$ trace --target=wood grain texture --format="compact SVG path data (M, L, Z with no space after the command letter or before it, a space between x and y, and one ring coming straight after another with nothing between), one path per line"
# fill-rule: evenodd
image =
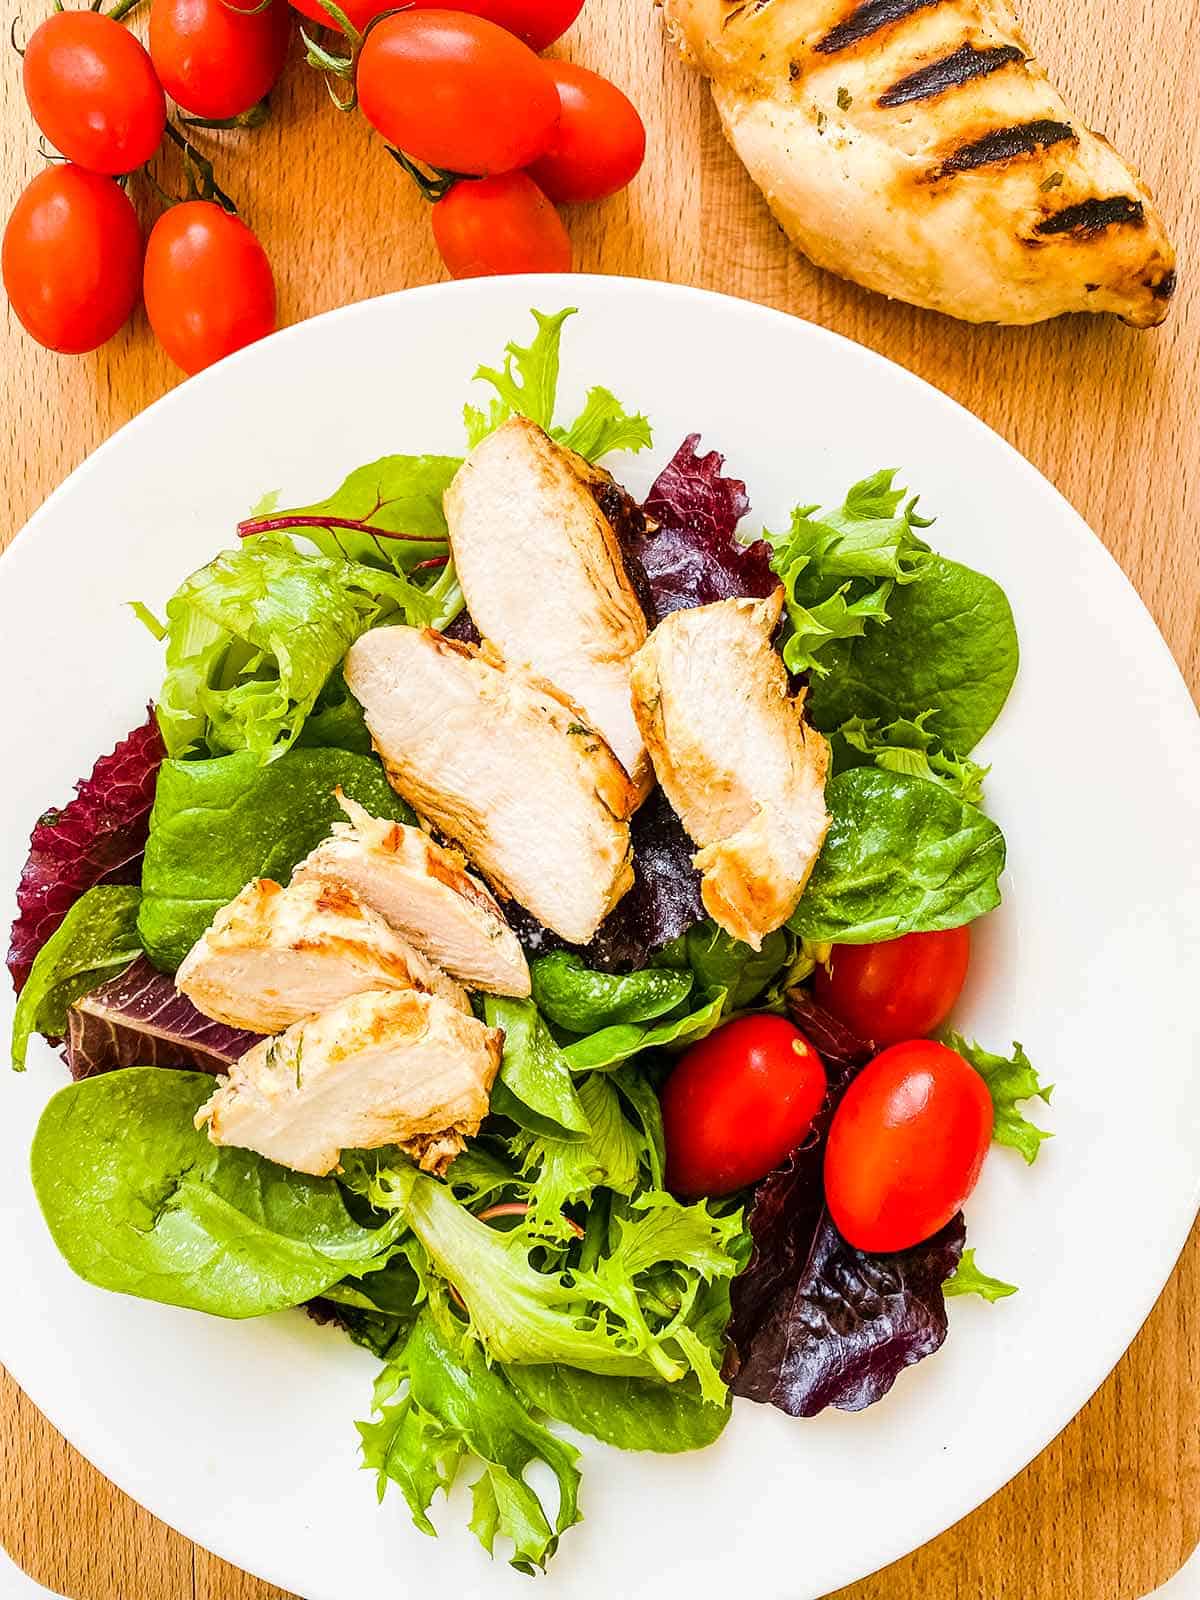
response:
M644 175L628 194L570 219L580 268L694 283L787 309L877 349L949 392L1024 452L1089 520L1140 590L1195 692L1200 682L1200 304L1190 274L1200 236L1200 136L1191 71L1200 0L1079 0L1071 6L1027 0L1024 21L1046 64L1059 75L1078 111L1140 163L1181 245L1182 288L1168 326L1148 335L1087 318L1026 330L974 329L882 300L821 274L793 254L723 141L704 86L672 59L647 0L591 0L563 52L602 68L631 91L647 119L650 151ZM1168 1288L1131 1351L1084 1412L1018 1479L942 1538L836 1600L1137 1600L1173 1572L1200 1536L1200 1237L1194 1236ZM285 321L441 276L422 206L358 118L339 117L298 59L291 63L270 126L253 134L206 136L224 181L266 243L278 274ZM280 1592L233 1570L168 1530L115 1490L68 1446L0 1373L0 1541L35 1578L76 1600L270 1600ZM96 357L59 360L32 346L5 307L0 393L2 475L10 534L83 456L178 379L154 345L142 316ZM0 121L6 154L0 187L3 212L39 163L13 59L0 72ZM136 181L134 196L153 213L148 187Z

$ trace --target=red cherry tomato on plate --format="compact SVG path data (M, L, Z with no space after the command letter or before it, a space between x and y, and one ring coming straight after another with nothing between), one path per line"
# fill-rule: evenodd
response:
M271 0L265 10L254 10L254 0L152 0L149 31L149 48L155 70L165 90L182 108L198 118L221 120L237 117L260 102L277 81L286 57L291 31L291 12L285 0Z
M114 180L68 163L49 167L33 180L19 197L4 233L2 253L3 282L16 315L32 337L48 349L73 355L95 349L120 329L136 306L141 284L142 238L137 216L129 199Z
M969 960L970 930L965 926L948 930L905 935L899 938L870 945L833 945L828 967L818 966L813 982L818 1002L862 1037L884 1046L932 1033L949 1015L963 987Z
M889 1252L907 1249L937 1233L961 1208L976 1185L992 1135L994 1115L991 1096L984 1080L959 1054L932 1040L915 1040L892 1046L873 1059L851 1083L835 1111L826 1148L824 1168L826 1199L834 1222L850 1244L867 1251Z
M449 272L457 278L514 273L570 271L572 244L554 207L526 174L518 172L456 183L432 208L434 241Z
M728 1194L760 1179L780 1163L806 1137L827 1093L826 1073L820 1057L796 1027L782 1017L764 1014L744 1017L725 1024L685 1052L664 1085L661 1098L664 1123L667 1188L687 1196Z
M114 175L128 173L143 165L154 153L162 139L166 115L165 98L146 49L124 26L105 15L88 10L65 10L48 17L34 32L27 45L23 63L23 87L31 112L44 135L68 160L94 172Z
M568 62L552 61L545 63L555 81L561 108L560 120L546 151L529 169L532 177L552 200L562 203L578 203L603 199L628 185L641 167L645 152L645 128L637 111L621 90L597 73Z
M359 57L356 79L360 106L367 119L389 142L418 161L452 172L486 175L525 167L546 149L559 117L559 98L547 66L521 41L485 18L439 9L402 11L381 20L369 29Z
M148 318L163 349L186 373L193 374L274 330L276 314L275 286L269 261L259 241L247 225L212 201L190 201L170 207L156 222L147 244L144 272L144 296Z

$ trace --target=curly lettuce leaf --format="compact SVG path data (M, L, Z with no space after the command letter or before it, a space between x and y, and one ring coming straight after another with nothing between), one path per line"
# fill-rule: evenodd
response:
M719 1437L731 1417L731 1403L717 1405L706 1401L692 1378L673 1385L633 1378L604 1377L560 1365L507 1367L504 1374L529 1406L619 1449L674 1453L705 1448Z
M167 671L157 709L160 729L170 756L249 751L265 763L289 750L350 645L365 631L386 622L431 623L437 611L429 596L397 573L379 571L339 557L303 554L285 540L261 537L236 550L224 552L185 581L167 603Z
M566 308L554 315L532 310L537 330L530 344L523 347L513 341L506 346L501 368L480 366L474 378L490 385L495 392L486 409L469 404L463 409L469 449L513 415L523 415L539 425L558 442L593 461L616 450L638 451L651 445L651 429L644 415L630 414L609 390L596 386L588 392L583 410L569 427L554 426L560 363L560 348L563 325L578 308Z
M384 1370L374 1386L375 1421L358 1424L364 1466L377 1472L380 1499L390 1481L396 1483L407 1500L416 1527L431 1535L437 1533L427 1513L437 1491L448 1491L464 1461L475 1458L483 1469L472 1485L473 1511L470 1527L491 1555L498 1537L512 1541L511 1565L526 1574L545 1569L562 1533L580 1520L578 1451L533 1419L524 1402L498 1369L490 1366L479 1347L446 1318L426 1309L418 1318L404 1346ZM535 1490L524 1480L527 1467L540 1461L549 1467L557 1480L559 1503L553 1524Z
M979 805L983 796L983 783L990 769L943 748L926 724L936 713L929 708L914 718L898 718L884 726L878 718L851 717L832 734L839 766L845 767L869 762L883 770L897 772L939 784L964 803Z
M955 1270L943 1285L943 1294L948 1297L974 1294L992 1303L1019 1292L1016 1286L980 1271L976 1263L976 1253L974 1248L965 1248Z
M570 1203L588 1203L599 1186L630 1197L636 1189L647 1137L626 1119L618 1092L604 1076L592 1073L579 1084L578 1094L591 1128L586 1140L564 1140L535 1135L520 1128L508 1144L518 1162L520 1181L527 1189L528 1210L522 1226L530 1233L562 1244L570 1240L575 1226L564 1210Z
M35 1032L54 1040L67 1034L69 1007L113 971L126 967L142 953L136 925L142 891L135 885L96 885L79 898L38 953L19 998L13 1020L11 1055L14 1070L24 1071L29 1042Z
M929 521L916 515L916 496L904 503L905 490L893 488L896 471L883 470L851 487L841 507L820 512L817 506L796 507L787 530L763 533L771 551L771 568L784 586L787 623L782 648L784 662L792 673L827 674L826 647L835 640L856 638L865 632L868 622L888 622L888 602L894 586L913 583L924 577L934 557L914 530L929 526Z
M1014 1042L1012 1057L1006 1057L988 1051L953 1032L947 1032L946 1043L976 1069L984 1079L992 1097L995 1117L993 1135L995 1142L1019 1151L1028 1165L1036 1161L1042 1142L1054 1136L1031 1123L1019 1108L1021 1102L1036 1097L1049 1105L1053 1087L1042 1083L1021 1044Z
M26 981L36 955L83 893L97 883L136 879L146 839L158 770L165 751L152 708L145 722L119 742L113 751L97 759L89 776L76 784L76 794L64 807L48 809L36 822L17 889L18 915L12 927L7 963L17 993Z
M861 766L839 774L826 787L826 802L833 821L813 873L788 926L810 942L872 943L913 932L952 928L972 921L1000 904L999 879L1005 863L1005 840L998 826L975 807L962 803L943 788L920 778Z

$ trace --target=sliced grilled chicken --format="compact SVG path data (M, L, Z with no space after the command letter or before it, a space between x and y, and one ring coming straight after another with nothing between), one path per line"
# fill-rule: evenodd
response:
M416 989L437 994L462 1012L471 1010L465 991L398 935L381 916L367 907L347 888L314 880L283 887L269 879L253 880L218 916L185 958L176 976L176 985L202 1013L218 1021L262 1034L274 1033L367 989Z
M474 990L524 997L530 993L530 976L524 952L493 896L479 878L465 870L463 856L438 844L420 829L374 817L338 789L335 794L348 820L334 825L333 836L318 846L294 871L292 883L312 881L350 891L436 965Z
M603 735L641 793L648 792L652 774L632 710L629 686L629 660L647 637L645 617L625 568L617 533L596 497L612 480L581 457L557 445L534 423L519 415L501 425L472 450L445 493L445 508L455 566L471 616L480 632L506 660L522 664L563 691L581 710L585 719Z
M488 1108L490 1091L500 1060L503 1036L433 994L379 990L343 999L314 1019L294 1024L277 1038L264 1040L244 1055L197 1114L196 1126L206 1125L213 1143L250 1149L293 1170L322 1176L337 1166L342 1150L400 1144L428 1170L442 1172L477 1129Z
M667 25L688 60L706 74L727 136L789 236L814 262L879 292L975 322L1031 323L1069 311L1113 312L1136 327L1150 326L1164 319L1175 286L1174 251L1147 187L1109 143L1080 124L1039 66L1004 0L664 0Z
M702 874L701 895L707 911L726 932L758 949L765 935L782 925L795 908L822 845L830 820L823 800L828 748L822 736L803 723L799 701L789 698L786 671L771 642L784 597L779 589L764 600L735 599L672 613L658 625L633 663L634 706L661 785L692 839L701 847L692 860Z
M637 793L607 744L557 691L524 669L429 630L389 626L368 631L351 648L344 663L345 680L362 705L371 735L394 787L424 817L468 854L497 892L530 910L544 925L571 943L586 943L633 880L628 821Z

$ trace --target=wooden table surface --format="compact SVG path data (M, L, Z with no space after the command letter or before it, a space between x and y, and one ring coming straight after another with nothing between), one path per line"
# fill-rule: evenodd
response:
M1027 330L973 329L881 300L817 272L791 252L722 139L704 87L669 54L648 0L591 0L562 51L606 71L633 94L649 125L649 156L631 192L570 219L580 268L699 284L793 311L875 348L948 391L1004 435L1058 485L1112 550L1144 597L1194 690L1200 681L1200 301L1191 267L1200 239L1200 128L1192 69L1200 0L1026 0L1025 25L1079 112L1141 164L1181 245L1181 290L1167 327L1148 334L1083 317ZM1168 1288L1132 1349L1085 1411L1019 1478L941 1539L838 1597L859 1600L1137 1600L1172 1574L1200 1537L1200 1242L1194 1236ZM359 118L338 115L314 73L292 60L267 127L252 133L207 136L224 182L262 237L278 271L282 319L290 322L359 298L434 280L441 275L421 203ZM0 1371L0 1541L35 1578L76 1600L263 1600L280 1592L235 1571L156 1522L85 1464ZM90 450L177 381L140 316L95 357L57 359L31 344L5 307L0 454L10 533ZM20 97L17 59L9 56L0 75L3 211L39 165L34 129ZM25 0L24 32L42 12Z

